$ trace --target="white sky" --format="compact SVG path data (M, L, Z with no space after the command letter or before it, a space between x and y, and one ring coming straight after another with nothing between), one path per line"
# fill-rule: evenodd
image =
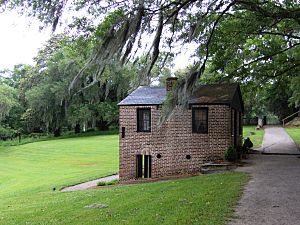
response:
M22 17L16 13L12 12L5 12L0 14L0 28L1 32L0 39L0 70L5 69L12 69L14 65L21 63L28 64L33 64L33 57L37 55L39 49L50 37L50 33L49 29L47 30L39 31L39 23L32 18Z
M42 47L50 37L51 33L50 28L40 31L39 26L40 23L36 20L32 18L21 16L14 12L5 12L0 14L0 28L1 32L0 39L0 70L7 69L12 69L14 65L20 64L20 63L33 65L34 63L33 58L38 54L38 49ZM175 66L173 71L180 68L185 68L187 65L193 63L189 56L188 52L190 52L190 46L187 48L183 48L181 54L176 57L174 64Z

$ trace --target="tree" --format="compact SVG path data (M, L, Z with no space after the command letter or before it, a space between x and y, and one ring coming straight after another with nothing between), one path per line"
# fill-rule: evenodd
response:
M289 79L299 73L300 64L299 59L299 29L300 5L295 1L288 1L274 0L270 1L256 0L211 0L207 1L193 0L175 1L169 0L152 1L148 0L134 1L124 1L114 0L110 1L74 0L69 5L71 10L87 10L88 16L84 18L75 18L73 27L80 28L79 32L92 33L94 41L93 49L85 65L77 74L72 83L72 87L80 85L83 77L90 76L84 71L95 68L91 85L96 85L102 78L108 65L113 61L122 65L136 60L136 48L144 48L146 52L145 66L142 72L145 76L150 76L156 62L163 50L173 53L180 51L176 46L181 45L194 44L196 60L185 76L178 84L173 96L173 105L169 105L164 118L168 118L173 108L178 104L186 106L187 100L199 79L204 73L208 62L210 62L214 71L218 73L222 73L222 77L226 77L274 82L272 80L289 75ZM67 6L66 1L60 0L48 2L37 0L33 1L25 0L21 1L11 0L5 0L1 5L11 8L23 7L23 12L29 15L38 17L46 25L51 23L54 31L63 12ZM104 18L99 25L88 22L102 17ZM299 102L297 93L290 101ZM149 36L149 46L142 41Z
M97 127L101 129L105 129L116 124L117 122L116 118L110 118L116 116L117 106L117 102L126 96L132 83L132 78L136 75L127 67L121 67L116 63L111 63L105 70L101 79L97 80L97 85L92 86L88 85L93 82L93 75L95 71L92 67L83 71L87 76L80 79L80 87L75 89L69 90L69 85L74 77L84 65L93 43L90 39L85 39L82 37L71 37L64 35L57 35L52 37L44 47L40 51L35 59L37 63L32 72L31 76L24 80L23 84L31 83L30 88L25 91L26 112L23 114L22 118L29 132L38 131L53 132L55 136L59 136L63 127L74 127L76 133L80 132L81 128L84 130ZM111 117L107 114L111 113Z
M294 77L291 81L290 87L292 92L292 95L290 99L290 104L293 104L294 106L299 108L300 111L300 77L298 76L296 77Z
M5 84L0 84L0 121L7 115L8 115L11 109L18 104L16 93L16 90L13 88Z

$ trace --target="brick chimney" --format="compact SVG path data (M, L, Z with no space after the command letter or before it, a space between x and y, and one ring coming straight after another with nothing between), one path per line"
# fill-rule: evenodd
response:
M170 77L166 79L166 90L167 92L171 91L174 85L178 79L177 77Z

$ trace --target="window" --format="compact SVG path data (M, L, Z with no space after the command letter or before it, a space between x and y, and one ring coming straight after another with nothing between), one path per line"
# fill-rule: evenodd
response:
M194 133L208 133L208 108L192 108L192 129Z
M122 127L122 138L125 138L125 127Z
M140 132L151 132L151 109L137 109L137 131Z

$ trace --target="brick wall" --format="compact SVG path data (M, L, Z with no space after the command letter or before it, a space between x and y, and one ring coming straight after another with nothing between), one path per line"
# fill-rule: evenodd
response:
M192 110L182 110L177 108L174 114L170 120L160 127L156 126L161 112L156 106L120 106L120 133L125 126L125 137L120 136L120 164L119 166L120 180L134 179L136 176L136 154L152 155L152 177L158 177L183 173L187 173L199 171L202 162L217 159L224 158L224 152L228 146L232 145L231 128L231 109L225 105L204 105L200 107L208 107L208 134L192 133ZM141 132L137 132L137 124L136 126L137 117L136 112L138 108L151 108L151 132L147 133ZM186 155L190 155L191 159L186 159ZM161 158L157 158L157 154L161 154Z

